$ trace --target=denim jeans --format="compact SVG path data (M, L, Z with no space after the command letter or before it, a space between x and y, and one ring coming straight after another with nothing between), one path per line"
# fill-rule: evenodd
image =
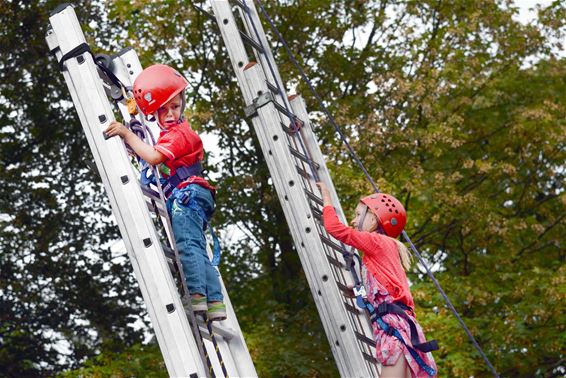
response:
M212 266L206 250L206 238L204 234L205 222L209 221L214 211L215 203L210 190L195 184L191 184L180 190L175 189L173 193L167 202L167 208L172 221L173 232L187 284L190 293L205 295L208 302L223 301L218 271ZM178 199L178 194L185 193L189 196L189 201L183 205ZM199 212L195 208L195 204L203 210ZM206 217L205 221L202 216Z

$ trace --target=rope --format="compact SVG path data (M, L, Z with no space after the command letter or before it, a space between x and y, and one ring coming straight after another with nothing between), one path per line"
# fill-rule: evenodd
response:
M260 0L255 0L269 24L275 34L284 47L293 64L299 71L302 78L308 86L318 102L323 111L347 148L352 158L363 172L376 193L380 192L378 188L361 161L347 140L341 129L337 124L334 118L330 113L312 84L290 49L286 41L278 30L273 21L267 13ZM402 234L405 241L409 243L411 249L418 259L420 263L426 270L427 274L433 282L448 306L457 319L472 343L479 353L491 371L495 378L499 378L499 375L471 333L445 293L431 271L405 231Z

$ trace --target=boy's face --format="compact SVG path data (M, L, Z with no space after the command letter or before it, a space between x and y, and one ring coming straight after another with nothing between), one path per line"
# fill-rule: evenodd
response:
M182 106L182 94L180 93L177 95L167 103L157 110L157 114L158 120L160 125L165 128L169 128L172 126L176 125L181 116Z

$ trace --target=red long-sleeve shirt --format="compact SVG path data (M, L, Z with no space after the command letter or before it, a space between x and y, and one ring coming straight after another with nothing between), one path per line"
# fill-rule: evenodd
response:
M359 231L345 225L340 222L333 206L325 206L323 209L323 218L324 226L328 233L338 240L363 252L362 262L370 273L384 286L395 301L399 301L414 309L414 302L408 284L408 280L405 272L402 266L396 243L393 239L375 232L371 232Z

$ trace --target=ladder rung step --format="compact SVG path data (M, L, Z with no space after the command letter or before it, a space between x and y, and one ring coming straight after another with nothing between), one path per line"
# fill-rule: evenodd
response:
M323 204L324 204L322 199L312 192L308 190L305 189L305 193L306 193L308 198L319 205L319 206L323 206Z
M193 4L193 6L194 8L202 13L208 18L214 21L216 21L216 20L215 16L206 10L201 7L197 5Z
M325 236L324 235L320 235L321 240L326 244L338 252L343 253L341 254L348 253L348 251L340 245L334 242Z
M350 298L355 298L353 291L353 289L342 283L338 281L336 282L339 289L340 290L341 290L344 296Z
M320 165L308 157L292 147L289 147L291 154L302 161L308 164L312 164L316 169L320 169Z
M376 341L371 338L355 330L353 331L358 339L359 340L373 347L377 346L376 345Z
M310 208L313 215L315 219L317 219L322 225L323 220L323 218L322 220L323 215L322 211L318 208L311 205Z
M290 135L294 134L293 133L289 127L283 123L281 122L280 124L282 128L285 132L286 133Z
M169 268L172 274L176 274L178 272L176 264L177 263L173 262L175 261L168 258L166 258Z
M161 245L164 252L165 256L174 260L176 259L175 252L174 250L167 245L162 243Z
M366 360L373 364L378 364L378 360L375 357L368 354L364 352L362 352L363 355Z
M328 261L333 265L340 268L345 268L345 265L337 259L329 255L326 255Z
M212 329L214 336L219 336L228 341L235 337L237 335L233 329L227 327L223 327L216 322L212 322ZM201 334L205 339L210 340L209 332L206 324L201 316L197 316L197 323L201 331Z
M246 12L246 13L249 12L249 9L242 1L238 0L234 0L232 1Z
M267 86L270 91L277 95L278 94L280 94L280 92L277 86L268 81L266 81Z
M358 315L362 314L362 313L361 309L346 302L344 302L344 307L345 305L346 310L354 314Z
M297 171L303 178L308 179L313 179L313 176L300 167L296 165Z
M290 119L294 119L295 117L295 115L290 111L283 105L282 105L276 101L273 101L273 103L277 110L281 113L282 113Z
M264 54L264 50L263 47L249 36L243 32L241 31L239 31L241 37L244 43L246 43L250 45L258 51L259 53Z

